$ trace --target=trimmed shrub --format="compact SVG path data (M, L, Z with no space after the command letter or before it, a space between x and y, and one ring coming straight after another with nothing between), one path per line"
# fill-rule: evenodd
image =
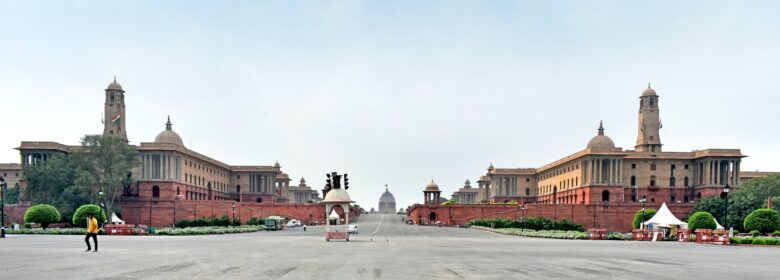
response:
M512 228L536 230L546 230L569 231L584 231L584 227L581 225L573 223L565 219L560 221L552 221L546 218L538 217L530 217L519 221L512 221L508 219L476 219L469 222L471 226L491 227L500 228Z
M766 245L776 245L779 240L776 238L767 238L766 240L765 238Z
M93 214L95 218L98 222L98 225L102 225L106 220L106 215L103 209L98 205L90 204L86 204L79 207L75 212L72 219L72 224L78 227L82 227L86 228L88 226L87 219L89 214Z
M206 218L201 218L190 220L180 220L175 223L177 228L200 227L227 227L231 225L231 221L226 214L218 218L213 216ZM232 225L241 225L237 218Z
M753 230L749 232L751 236L755 237L759 237L762 236L761 232L757 230Z
M745 229L751 231L756 230L762 233L767 234L773 232L779 228L780 228L780 215L777 211L770 209L757 209L750 214L745 218L744 225Z
M741 240L740 238L736 237L731 237L730 239L730 243L733 244L740 244Z
M751 244L756 245L766 245L766 243L765 239L761 238L757 238L753 239L753 240Z
M714 218L710 213L706 212L695 212L688 220L688 227L692 232L698 229L710 229L714 230L717 226L715 222Z
M247 222L247 225L256 225L254 226L264 225L265 223L265 219L261 218L253 217Z
M773 236L780 237L780 230L776 231L772 233Z
M46 229L50 223L58 222L61 217L59 212L54 206L46 204L40 204L31 207L27 210L25 214L24 219L26 223L37 223L41 224L42 228Z
M640 224L642 221L646 221L650 219L655 215L657 211L654 209L645 209L644 211L642 210L637 211L633 219L633 227L634 229L638 229L640 228ZM644 219L642 219L643 214L644 212Z

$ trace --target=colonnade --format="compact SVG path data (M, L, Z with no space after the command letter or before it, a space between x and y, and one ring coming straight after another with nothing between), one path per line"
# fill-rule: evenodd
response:
M619 158L593 158L585 161L588 167L586 171L590 184L597 185L595 184L618 185L622 185L622 167L623 159Z
M697 179L698 185L713 185L722 186L728 184L731 186L737 186L740 182L739 177L741 160L735 159L708 159L700 162L699 165L699 169L697 173Z

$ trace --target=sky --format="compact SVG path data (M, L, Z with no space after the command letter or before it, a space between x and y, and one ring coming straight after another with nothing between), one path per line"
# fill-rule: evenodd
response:
M18 146L21 141L52 141L75 145L84 134L100 134L105 89L114 76L126 91L127 130L130 143L149 142L163 129L168 114L188 148L231 165L270 165L277 161L296 182L302 177L319 190L328 172L349 173L352 198L366 209L376 206L386 183L401 208L423 200L422 189L433 178L447 198L468 179L475 182L491 163L500 168L538 167L583 149L603 119L607 134L622 148L633 149L637 131L638 98L649 82L658 93L663 125L661 136L665 152L712 148L740 148L745 155L742 170L780 170L779 128L780 74L780 1L233 1L0 1L0 162L19 162Z

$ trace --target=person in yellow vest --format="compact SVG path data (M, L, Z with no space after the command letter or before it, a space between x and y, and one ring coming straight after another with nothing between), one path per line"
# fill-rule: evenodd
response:
M91 237L93 238L95 247L94 252L98 252L98 243L97 239L98 227L98 223L96 219L93 214L89 214L88 225L88 229L87 234L85 238L85 241L88 247L86 251L84 252L89 252L91 249L89 238Z

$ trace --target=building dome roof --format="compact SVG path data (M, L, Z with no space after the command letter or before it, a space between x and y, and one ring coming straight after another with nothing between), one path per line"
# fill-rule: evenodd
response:
M114 80L108 85L107 89L112 90L118 90L123 91L122 86L118 83L116 82L116 78L114 75Z
M656 91L652 88L651 87L649 83L648 84L648 88L643 91L642 96L645 96L656 95Z
M394 204L395 200L393 194L386 189L386 191L382 194L380 198L380 202L393 202Z
M166 129L158 134L155 139L154 143L160 143L175 144L180 146L184 146L181 137L177 133L172 130L172 125L169 116L166 125Z
M325 197L322 202L352 202L351 198L347 192L347 191L342 188L336 188L329 191L328 191Z
M601 122L598 131L599 131L598 135L594 137L588 142L587 147L588 148L615 148L615 145L611 138L607 137L609 136L604 135L604 130L603 125Z
M425 191L440 191L438 186L432 179L431 182L426 186Z
M273 167L276 168L281 168L281 167L278 161L277 160Z

